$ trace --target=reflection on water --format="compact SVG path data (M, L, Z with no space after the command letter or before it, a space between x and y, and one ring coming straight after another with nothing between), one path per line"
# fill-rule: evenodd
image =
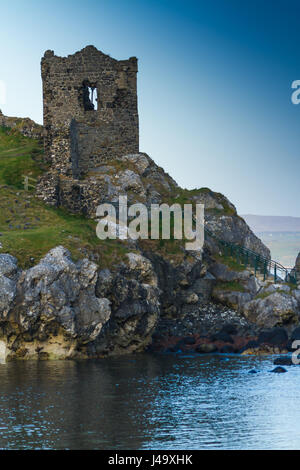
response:
M300 449L300 402L299 398L300 366L289 367L287 374L271 374L273 358L231 357L227 360L221 360L221 356L144 355L95 361L31 362L0 364L0 449L50 448L59 449L251 449ZM259 370L259 374L248 374L253 367Z

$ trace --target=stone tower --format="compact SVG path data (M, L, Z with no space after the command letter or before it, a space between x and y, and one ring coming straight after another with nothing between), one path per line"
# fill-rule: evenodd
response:
M128 60L116 60L98 50L93 46L88 46L82 50L67 57L61 57L55 56L53 51L46 51L41 63L43 86L44 123L45 131L45 157L50 166L52 172L81 180L91 170L96 168L111 158L117 158L123 155L139 152L139 129L137 99L137 60L134 56Z

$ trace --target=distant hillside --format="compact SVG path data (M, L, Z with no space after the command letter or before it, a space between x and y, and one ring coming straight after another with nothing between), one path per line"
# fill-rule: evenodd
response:
M278 216L269 216L251 215L247 214L242 216L250 227L255 233L268 232L300 232L300 217Z

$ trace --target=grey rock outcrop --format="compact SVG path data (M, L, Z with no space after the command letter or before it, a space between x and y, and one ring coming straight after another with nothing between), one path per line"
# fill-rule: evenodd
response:
M42 139L44 134L44 129L42 125L37 124L32 120L28 118L7 117L0 111L0 127L5 127L19 132L26 137L28 137L40 140Z
M195 192L191 199L196 203L203 203L205 206L205 218L207 226L216 236L228 242L235 243L246 248L250 249L263 256L270 258L270 251L252 231L243 218L238 215L235 207L225 196L220 193L217 193L207 188L203 188ZM208 244L214 252L218 251L217 247L211 239Z
M284 326L289 329L299 322L300 313L298 301L291 295L281 292L276 292L266 297L255 299L244 305L243 312L244 316L250 321L256 324L260 327L267 328L272 328L276 326Z
M25 271L17 273L16 260L8 255L0 255L0 269L3 274L0 278L1 285L0 292L1 299L0 306L0 325L2 329L2 340L6 342L7 354L11 356L32 357L42 355L52 357L71 357L75 354L75 350L84 350L84 345L96 339L111 313L109 300L96 297L95 290L97 279L97 265L85 259L77 263L73 263L69 251L61 247L57 247L49 252L37 265ZM11 330L7 337L7 327Z
M11 306L16 296L16 282L18 270L17 265L17 260L12 255L4 254L0 256L0 311L3 317L7 316Z
M296 278L297 276L298 285L300 282L300 253L299 253L296 259L295 266L293 271L296 273Z
M216 283L212 292L212 298L217 302L242 312L244 305L253 299L260 289L261 287L260 283L251 272L247 270L239 271L238 272L228 268L227 266L219 262L214 262L208 271L216 278Z
M151 342L153 333L157 324L160 313L160 290L158 287L158 281L151 262L142 255L134 253L127 253L128 263L123 263L114 274L108 269L100 271L97 284L96 291L97 295L109 298L111 303L111 316L109 321L97 339L97 341L90 345L89 352L92 355L122 354L137 351L141 351Z
M128 353L144 349L150 341L159 316L160 306L159 300L160 292L157 286L157 278L150 261L137 253L127 253L128 263L123 263L114 274L107 270L98 271L97 265L87 259L74 263L68 250L60 246L52 250L35 266L25 271L18 270L16 259L9 255L0 255L0 331L1 351L5 343L5 356L11 358L34 359L52 359L97 357L109 354Z
M37 196L48 204L55 205L59 204L65 207L72 212L76 213L80 212L90 217L94 218L96 213L96 209L100 204L110 202L117 202L120 195L127 196L129 204L140 202L148 206L153 203L162 203L166 195L178 188L176 182L145 153L125 155L111 160L105 165L103 165L89 172L83 180L75 179L71 177L64 176L63 178L59 175L50 173L45 175L41 178L37 188ZM80 200L76 197L80 193Z

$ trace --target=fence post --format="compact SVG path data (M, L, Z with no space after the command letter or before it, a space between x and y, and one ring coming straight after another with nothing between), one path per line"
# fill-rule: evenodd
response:
M266 280L267 274L267 263L265 260L264 267L264 282Z

